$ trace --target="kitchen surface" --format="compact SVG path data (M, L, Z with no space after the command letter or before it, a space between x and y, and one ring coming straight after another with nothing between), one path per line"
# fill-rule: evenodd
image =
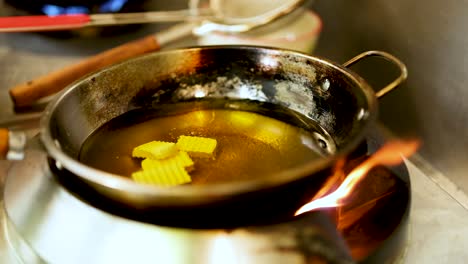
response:
M411 179L411 205L406 249L398 263L465 263L468 259L468 228L466 224L468 217L468 179L465 172L468 142L465 136L467 129L464 99L466 95L464 87L467 50L465 34L460 34L465 24L462 3L452 0L442 3L430 0L423 5L415 0L400 1L322 1L316 0L306 6L322 21L313 24L319 34L303 46L296 46L307 52L341 63L366 50L383 50L391 53L405 62L409 72L408 80L393 92L379 100L380 115L379 122L384 135L400 137L410 136L420 138L423 144L418 154L405 161ZM88 29L61 34L39 33L0 33L0 127L26 131L29 139L37 135L41 113L53 96L45 98L32 107L15 109L7 91L16 85L79 61L84 58L139 38L168 29L171 24L147 24L128 27L105 33ZM375 87L380 87L395 75L393 69L364 65L355 69ZM194 36L187 36L164 45L163 50L201 44L219 43L227 39L206 38L198 39ZM13 251L8 237L0 236L0 259L5 263L21 263ZM186 7L185 2L175 1L168 6L160 1L145 1L145 7L154 10L169 9L173 10ZM0 161L0 184L14 161ZM0 15L5 16L18 11L5 3L0 1ZM4 211L2 210L1 224L3 231L5 224Z

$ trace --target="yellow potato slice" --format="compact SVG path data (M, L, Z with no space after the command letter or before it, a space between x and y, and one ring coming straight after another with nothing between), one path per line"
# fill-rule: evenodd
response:
M164 159L175 155L179 152L175 144L175 143L170 142L156 141L152 141L138 146L133 149L132 154L133 157L141 158L160 159Z
M131 176L134 181L139 183L155 185L165 187L175 186L191 182L191 177L183 167L175 166L159 166L149 170L134 172Z
M202 137L186 136L180 136L176 144L179 150L188 152L189 155L193 157L214 158L215 151L216 149L217 143L216 139L206 138Z
M187 172L188 172L192 171L194 167L194 163L187 153L187 152L183 151L179 151L179 153L174 156L164 159L160 159L156 160L152 159L144 159L141 164L142 168L144 171L153 169L157 167L166 166L176 166L180 167L185 168Z

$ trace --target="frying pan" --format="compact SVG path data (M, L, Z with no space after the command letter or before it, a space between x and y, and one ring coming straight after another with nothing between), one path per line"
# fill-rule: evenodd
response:
M104 69L85 77L66 88L45 110L41 123L40 140L58 174L65 175L62 179L82 184L105 199L130 208L144 209L161 208L187 208L229 204L232 209L255 200L264 206L281 197L283 204L300 203L312 196L329 175L335 164L352 153L364 140L368 129L377 119L378 99L406 80L407 73L405 65L392 55L381 51L370 51L360 54L343 65L321 58L283 49L249 46L212 46L180 49L148 54ZM168 188L138 184L127 178L90 167L80 162L77 158L82 145L89 135L108 121L133 109L149 107L159 104L199 100L205 98L221 98L267 102L287 107L316 122L331 136L336 146L336 151L332 154L268 176L239 182L220 183L205 185L187 185ZM401 72L395 80L376 93L361 77L347 67L369 56L381 57L396 65ZM251 88L256 92L244 92ZM220 77L226 82L219 84ZM280 81L283 85L275 86Z

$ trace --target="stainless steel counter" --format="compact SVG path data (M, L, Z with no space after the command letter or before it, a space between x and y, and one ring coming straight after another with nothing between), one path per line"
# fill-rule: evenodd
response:
M468 216L468 199L464 193L460 192L457 187L444 176L426 165L428 164L418 156L406 162L410 172L410 176L412 187L412 201L410 221L410 236L408 242L408 248L407 255L402 263L425 263L429 264L436 263L465 263L468 259L468 253L465 248L468 248L468 227L466 223Z

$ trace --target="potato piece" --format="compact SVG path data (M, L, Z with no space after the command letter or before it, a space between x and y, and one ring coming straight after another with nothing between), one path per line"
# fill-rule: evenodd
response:
M183 167L168 165L164 166L160 166L153 168L149 170L141 171L136 172L131 175L132 179L136 182L144 184L150 184L165 187L174 186L183 184L191 182L191 177Z
M156 160L152 159L144 159L141 164L142 168L144 171L154 169L155 167L166 166L176 166L185 168L187 172L188 172L192 171L194 167L194 163L187 153L187 152L183 151L179 151L179 153L174 156L170 157L166 159L160 159Z
M175 144L175 143L170 142L156 141L152 141L138 146L133 149L132 154L133 157L143 158L158 159L164 159L175 155L179 152Z
M202 137L186 136L180 136L176 144L179 150L188 152L189 155L193 157L214 158L215 151L217 144L216 139L206 138Z

